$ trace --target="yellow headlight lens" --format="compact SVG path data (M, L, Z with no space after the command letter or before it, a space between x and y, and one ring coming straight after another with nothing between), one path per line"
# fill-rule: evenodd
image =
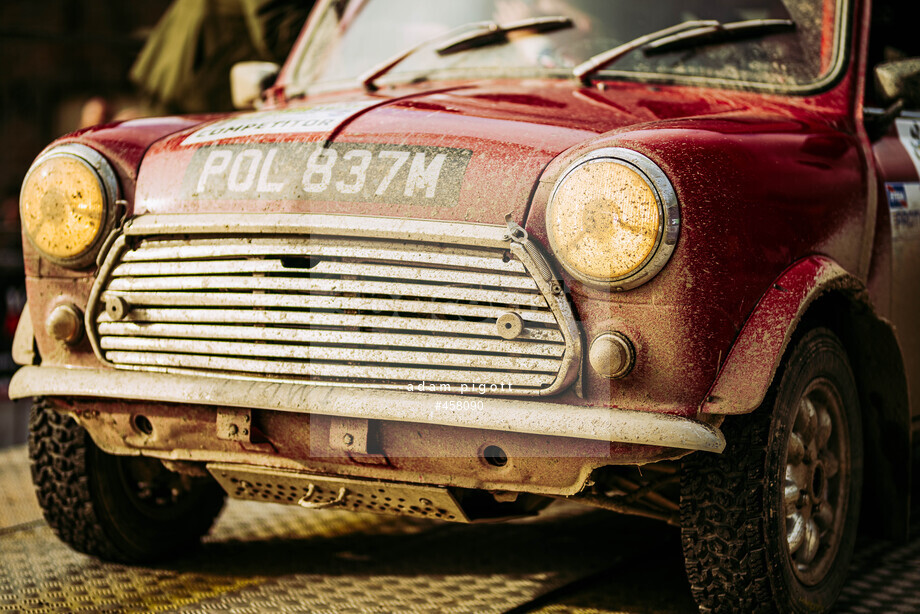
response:
M64 261L74 259L85 253L97 240L105 224L107 197L101 178L88 162L74 155L61 154L48 157L31 170L23 186L20 202L22 224L31 241L41 252L55 260Z
M585 163L571 171L556 188L548 214L547 224L551 242L556 255L569 270L578 276L600 282L613 282L636 273L652 256L662 236L662 209L649 182L630 166L616 160L601 158Z

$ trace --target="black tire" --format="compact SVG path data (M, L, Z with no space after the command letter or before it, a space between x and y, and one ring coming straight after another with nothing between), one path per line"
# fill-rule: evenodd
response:
M694 597L702 612L821 612L830 609L843 587L855 542L862 482L862 433L857 388L842 344L828 329L819 328L807 332L791 350L762 407L749 416L728 417L722 427L728 444L722 455L696 453L683 460L680 511L685 564Z
M77 551L111 561L134 563L165 558L195 545L210 528L223 505L224 493L211 477L196 478L170 472L157 459L112 456L100 450L82 427L71 418L54 410L40 398L33 405L30 417L29 450L32 476L38 500L46 520L59 538Z

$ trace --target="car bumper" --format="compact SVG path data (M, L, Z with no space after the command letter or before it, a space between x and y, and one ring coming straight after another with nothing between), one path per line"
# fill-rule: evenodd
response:
M201 376L95 369L26 366L17 371L10 384L9 393L12 399L31 397L76 397L253 409L347 418L413 423L618 443L657 446L692 451L696 450L720 453L725 447L724 437L717 428L692 419L659 413L611 408L564 405L540 401L482 396L468 390L465 395L323 386L295 383L229 379ZM474 399L477 403L462 403Z

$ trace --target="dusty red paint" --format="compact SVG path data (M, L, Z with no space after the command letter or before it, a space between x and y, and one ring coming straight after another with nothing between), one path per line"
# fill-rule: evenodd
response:
M702 412L722 414L749 413L760 405L771 382L777 366L777 356L782 356L797 323L812 302L830 288L858 290L861 284L836 263L826 257L812 256L797 262L779 276L760 300L735 342L712 388L701 406Z
M333 137L339 142L423 144L467 148L474 152L458 207L433 209L409 205L289 201L189 201L178 198L184 171L196 147L183 146L189 130L155 143L147 155L139 179L137 212L246 211L311 211L500 223L509 211L521 222L529 206L526 229L546 246L543 214L552 184L566 164L590 147L626 145L658 161L676 187L682 206L682 236L669 266L651 283L614 297L568 279L589 340L611 325L630 332L639 348L639 364L631 377L613 384L589 374L589 402L689 414L695 413L733 339L766 287L792 261L810 253L826 253L850 270L858 270L867 186L856 136L831 126L847 124L844 114L825 111L841 95L835 90L814 98L798 99L691 88L617 84L602 92L548 80L540 83L493 82L427 94L424 90L397 92L391 101L363 113ZM224 141L220 143L291 141L297 134ZM533 199L529 196L535 180L547 164ZM762 245L760 257L750 257L753 245ZM310 135L311 140L322 141L329 135Z
M220 143L316 141L442 146L470 149L473 153L456 207L274 200L191 200L180 196L184 173L197 147L182 143L206 118L135 120L66 137L96 147L114 162L133 213L237 212L328 212L502 224L509 211L544 248L548 245L544 214L553 183L573 160L596 147L629 147L659 163L675 187L681 206L681 235L671 261L655 279L634 290L615 295L566 278L588 344L595 335L611 328L628 333L637 348L637 366L626 379L610 382L585 369L585 400L568 391L555 398L561 403L595 404L687 415L718 410L706 397L720 397L728 411L748 411L762 394L779 359L787 331L831 269L867 285L883 307L887 300L884 231L887 212L873 207L876 196L869 144L858 122L865 30L855 19L852 53L842 78L821 93L799 96L610 81L602 89L559 80L460 82L408 86L373 94L355 91L275 103L279 109L339 100L373 101L378 104L328 134L263 136ZM30 295L48 297L51 278L73 276L71 272L43 264L27 246ZM77 305L86 304L86 287L61 291ZM81 345L67 359L86 365L93 362ZM33 320L39 321L48 308L33 297ZM761 346L752 354L751 339L770 338L769 352ZM770 288L776 280L798 290L787 294ZM794 263L818 268L810 273L788 268ZM749 367L756 366L757 377L740 381ZM277 97L290 71L284 71L274 92ZM51 348L39 326L39 347Z

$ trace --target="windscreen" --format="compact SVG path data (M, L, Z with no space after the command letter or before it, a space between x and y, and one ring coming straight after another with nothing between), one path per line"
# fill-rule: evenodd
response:
M593 78L618 78L715 81L742 86L801 89L828 78L840 58L842 0L599 0L474 0L452 1L410 0L331 0L321 7L299 57L294 59L296 85L308 90L354 86L360 76L412 47L419 47L381 76L381 82L407 82L461 78L549 76L570 77L576 67L599 54L661 30L690 21L709 20L724 24L753 23L729 37L710 32L655 49L653 45L642 46L599 68ZM566 17L572 25L544 32L522 29L454 53L439 53L446 42L490 22L500 26L543 17ZM789 22L787 28L758 27L755 20L781 20Z

